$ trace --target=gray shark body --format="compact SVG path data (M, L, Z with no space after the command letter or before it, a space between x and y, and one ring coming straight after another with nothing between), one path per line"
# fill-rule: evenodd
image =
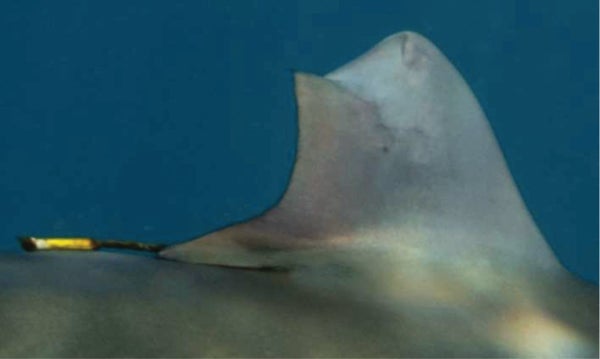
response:
M295 74L299 124L298 158L287 191L278 204L260 216L164 250L159 256L173 261L98 253L46 253L0 257L0 354L4 356L346 356L598 356L598 288L572 277L557 261L522 202L483 112L461 76L435 46L417 34L405 32L389 37L361 57L324 77Z

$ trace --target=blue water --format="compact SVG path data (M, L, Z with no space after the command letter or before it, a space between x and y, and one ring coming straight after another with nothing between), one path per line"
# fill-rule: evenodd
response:
M586 278L598 281L598 0L398 1L307 0L207 1L72 1L0 1L0 250L18 251L15 234L83 235L165 242L181 241L257 213L274 204L285 188L295 151L295 111L290 68L322 75L360 54L389 34L408 29L420 32L436 43L459 69L477 95L494 128L522 194L548 241L568 269Z

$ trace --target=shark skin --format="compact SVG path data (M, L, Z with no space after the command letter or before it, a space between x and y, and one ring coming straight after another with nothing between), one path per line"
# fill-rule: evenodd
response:
M58 252L0 255L0 357L8 357L434 357L598 357L598 287L575 278L561 266L537 228L519 194L483 111L466 83L442 53L424 37L409 31L390 36L364 55L324 77L301 73L295 75L299 130L297 158L286 193L275 207L256 217L161 251L162 260L109 253Z

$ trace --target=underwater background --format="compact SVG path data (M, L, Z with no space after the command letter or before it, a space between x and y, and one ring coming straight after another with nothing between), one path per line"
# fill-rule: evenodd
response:
M570 271L598 283L598 0L473 0L355 1L351 0L77 1L4 1L0 4L0 251L19 251L15 235L62 236L85 236L169 243L182 241L259 213L273 205L284 192L293 164L297 134L291 69L322 75L353 59L390 34L411 29L426 36L444 52L473 89L491 123L524 200L555 253Z

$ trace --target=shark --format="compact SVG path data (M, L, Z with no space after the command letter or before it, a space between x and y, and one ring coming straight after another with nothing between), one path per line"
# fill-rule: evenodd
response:
M462 76L436 46L422 35L407 31L391 35L354 60L324 76L299 72L293 73L298 117L297 157L286 192L274 207L252 218L163 249L155 258L100 252L38 252L31 254L1 254L0 262L0 357L493 357L598 357L598 287L573 276L560 264L532 218L517 189L486 116Z

